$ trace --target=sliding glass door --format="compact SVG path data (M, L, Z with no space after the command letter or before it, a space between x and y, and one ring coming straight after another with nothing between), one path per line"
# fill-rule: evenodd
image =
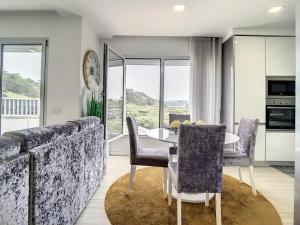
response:
M159 126L160 84L160 59L127 59L126 62L126 115L130 115L134 116L137 122L139 129L139 135L145 135L145 129L149 129L158 128ZM127 129L124 130L127 132Z
M167 59L159 58L155 59L147 58L131 58L126 60L126 115L132 115L136 118L140 135L144 135L146 130L161 127L166 127L169 123L169 113L184 114L189 114L189 85L190 63L189 59Z
M0 40L1 60L1 122L1 134L5 132L10 131L35 127L43 125L43 108L44 86L45 56L45 51L46 45L45 41L11 40Z

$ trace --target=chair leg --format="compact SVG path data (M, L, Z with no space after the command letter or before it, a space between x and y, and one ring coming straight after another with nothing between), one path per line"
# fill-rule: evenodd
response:
M169 172L168 179L168 205L171 206L172 200L172 180Z
M216 193L216 198L215 196L216 204L216 225L222 225L221 210L221 193Z
M166 199L168 197L167 194L167 184L168 172L168 168L163 168L163 186L164 198Z
M136 165L131 165L131 171L129 176L128 187L126 192L126 196L127 194L128 196L131 189L132 185L136 170Z
M207 207L209 207L209 194L210 193L206 192L205 205Z
M181 225L182 224L181 211L181 194L179 193L177 193L177 225Z
M239 165L237 168L240 182L241 184L243 182L242 175L241 168Z
M250 166L249 167L249 173L250 179L252 190L253 195L255 195L256 197L257 194L255 185L254 180L254 170L252 165Z

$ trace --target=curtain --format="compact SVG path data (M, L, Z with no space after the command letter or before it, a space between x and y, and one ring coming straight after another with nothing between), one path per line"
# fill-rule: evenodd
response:
M190 37L190 59L191 63L190 82L190 110L192 121L203 120L207 124L220 124L221 98L221 83L222 79L221 75L222 59L222 38L216 37Z

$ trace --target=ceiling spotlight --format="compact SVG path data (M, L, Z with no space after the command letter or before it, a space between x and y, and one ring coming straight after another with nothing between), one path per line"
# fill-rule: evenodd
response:
M282 6L276 6L272 7L268 12L271 13L276 13L280 12L283 8Z
M179 12L181 12L185 10L186 6L187 5L181 4L177 4L175 5L174 6L174 11Z

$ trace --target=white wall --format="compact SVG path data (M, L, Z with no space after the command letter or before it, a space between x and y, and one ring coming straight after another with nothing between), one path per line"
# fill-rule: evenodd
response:
M86 20L84 18L82 22L81 48L80 79L80 97L81 115L85 115L86 105L86 99L90 96L93 91L98 91L96 92L101 93L103 89L103 49L102 44L98 36L93 30ZM83 77L83 62L85 53L89 50L94 50L98 55L100 63L101 79L102 83L99 85L99 89L97 90L88 90L86 87Z
M297 0L296 13L296 142L295 163L295 192L294 223L295 225L299 225L300 223L300 213L299 215L300 209L300 2L298 1Z
M179 57L177 56L185 57L189 56L189 37L147 37L125 36L117 36L112 39L107 39L103 41L109 45L109 46L117 52L125 57Z
M46 81L46 105L45 118L46 124L50 124L64 122L71 119L79 117L80 113L79 97L80 95L80 83L81 47L82 18L77 16L60 17L55 13L48 12L38 13L19 13L0 14L0 38L47 38L49 41L49 48L47 61L48 65Z

